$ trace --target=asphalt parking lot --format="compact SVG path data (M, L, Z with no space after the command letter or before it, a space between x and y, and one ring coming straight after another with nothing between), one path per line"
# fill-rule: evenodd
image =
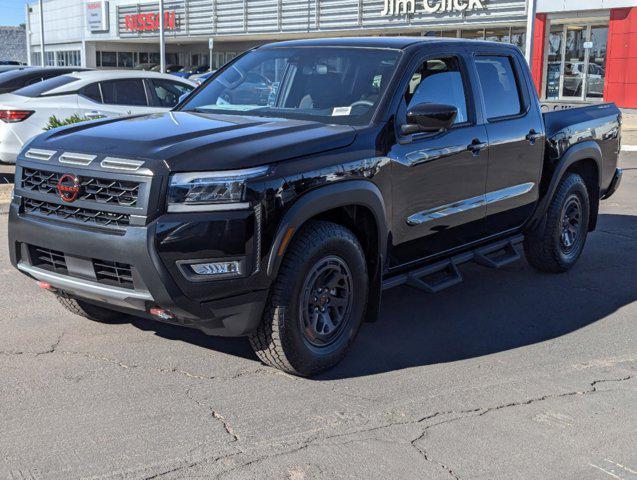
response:
M365 325L347 359L332 372L312 380L295 378L260 365L245 339L209 338L197 332L126 317L118 324L99 324L68 314L50 295L11 268L8 261L6 214L0 219L0 479L293 479L578 479L637 480L637 153L621 156L625 174L621 190L602 205L599 228L590 238L581 261L573 271L557 276L534 273L523 260L498 272L471 265L463 268L465 283L432 297L404 286L386 293L380 322Z

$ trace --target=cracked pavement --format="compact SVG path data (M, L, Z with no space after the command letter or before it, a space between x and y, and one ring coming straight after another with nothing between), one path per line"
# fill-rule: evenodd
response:
M8 265L6 215L0 218L0 479L274 479L297 480L324 479L507 479L637 479L637 154L621 158L625 172L622 190L602 205L599 230L591 236L579 265L571 272L557 276L534 273L523 260L496 272L472 264L462 268L466 282L433 297L402 286L386 293L380 322L364 325L348 357L338 368L314 380L300 379L260 365L245 339L209 338L197 332L139 319L124 318L117 324L101 324L74 316Z

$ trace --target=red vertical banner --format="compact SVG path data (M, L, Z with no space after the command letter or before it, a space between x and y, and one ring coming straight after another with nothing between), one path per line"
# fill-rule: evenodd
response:
M604 92L604 101L614 102L619 106L625 108L637 108L637 7L615 9L611 10L608 40Z
M547 17L546 14L540 13L541 14L536 14L533 40L532 45L532 65L530 65L533 79L539 96L541 96L544 59L546 36Z

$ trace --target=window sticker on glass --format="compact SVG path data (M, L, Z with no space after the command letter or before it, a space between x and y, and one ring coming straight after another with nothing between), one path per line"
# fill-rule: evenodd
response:
M342 107L334 107L332 114L332 116L349 116L353 107L350 106Z

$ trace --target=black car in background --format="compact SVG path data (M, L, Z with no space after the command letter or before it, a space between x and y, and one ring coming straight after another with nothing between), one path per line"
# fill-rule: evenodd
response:
M158 64L154 63L143 63L136 65L134 68L134 70L140 70L149 71L155 69L155 66L156 68Z
M179 76L183 78L189 78L193 75L202 74L206 73L211 67L208 65L200 65L196 66L187 66L183 68L177 72L168 72L173 74Z
M183 65L169 64L165 66L165 73L172 73L179 72L183 67L184 69ZM161 66L159 65L154 66L156 67L150 68L150 71L154 71L159 72L161 71Z
M77 71L87 70L75 67L65 67L61 68L55 67L45 67L41 68L35 67L8 71L0 74L0 94L10 93L27 86L55 77Z

